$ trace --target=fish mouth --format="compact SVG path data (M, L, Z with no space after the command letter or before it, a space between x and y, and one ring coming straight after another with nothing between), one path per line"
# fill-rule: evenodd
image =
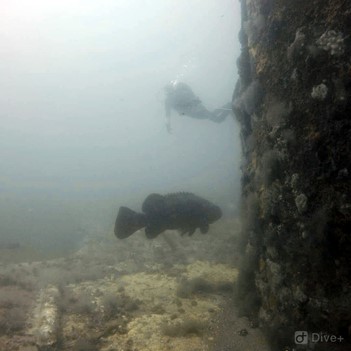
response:
M209 219L210 221L210 223L212 223L218 220L222 217L222 211L220 207L218 206L214 206L211 211L211 215Z

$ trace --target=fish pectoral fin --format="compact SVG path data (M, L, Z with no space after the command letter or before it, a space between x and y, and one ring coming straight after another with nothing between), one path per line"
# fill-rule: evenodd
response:
M196 227L191 229L188 231L189 236L192 236L196 230Z
M182 237L183 236L186 234L190 235L189 236L193 235L196 229L196 227L192 228L182 228L178 230Z
M160 228L152 226L146 226L145 228L145 232L146 236L148 239L152 239L156 238L159 234L163 232L165 230L162 228Z
M209 228L209 224L205 224L201 226L200 225L200 230L202 234L206 234L208 232Z
M183 236L189 231L187 229L181 228L183 229L178 229L178 233L179 232L181 236Z

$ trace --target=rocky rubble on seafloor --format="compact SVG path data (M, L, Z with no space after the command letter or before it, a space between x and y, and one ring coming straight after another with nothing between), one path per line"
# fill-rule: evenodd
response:
M237 273L236 265L237 257L237 235L239 223L234 221L229 223L224 222L215 227L212 236L195 236L191 238L182 238L175 232L169 231L155 241L146 241L142 233L127 241L117 241L111 236L90 241L74 254L67 257L44 261L9 264L0 264L0 349L10 351L20 350L29 351L66 351L160 350L216 350L217 338L225 329L220 317L224 304L232 300ZM227 325L230 335L249 345L251 338L242 337L238 332L248 326L248 322L235 320Z

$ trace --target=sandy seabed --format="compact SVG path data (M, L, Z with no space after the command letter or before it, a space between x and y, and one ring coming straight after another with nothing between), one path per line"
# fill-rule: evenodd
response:
M173 350L192 351L269 350L260 329L250 327L250 322L245 318L238 318L233 300L233 291L238 273L235 246L237 239L238 225L237 221L227 221L212 228L208 236L196 235L191 238L183 238L171 231L152 241L145 240L142 232L127 240L118 241L111 235L88 241L79 251L67 257L43 261L19 263L3 263L0 267L0 349L10 351L20 350L25 351L51 350L64 351L160 351Z

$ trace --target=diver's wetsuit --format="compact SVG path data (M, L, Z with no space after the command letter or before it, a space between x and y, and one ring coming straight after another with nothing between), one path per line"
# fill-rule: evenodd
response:
M218 109L212 112L206 109L199 98L195 95L189 86L184 83L179 82L168 85L165 89L166 95L165 105L166 113L166 117L169 121L172 109L176 111L181 115L185 115L193 118L200 119L208 119L214 122L219 123L223 121L231 111L230 109L226 110Z

